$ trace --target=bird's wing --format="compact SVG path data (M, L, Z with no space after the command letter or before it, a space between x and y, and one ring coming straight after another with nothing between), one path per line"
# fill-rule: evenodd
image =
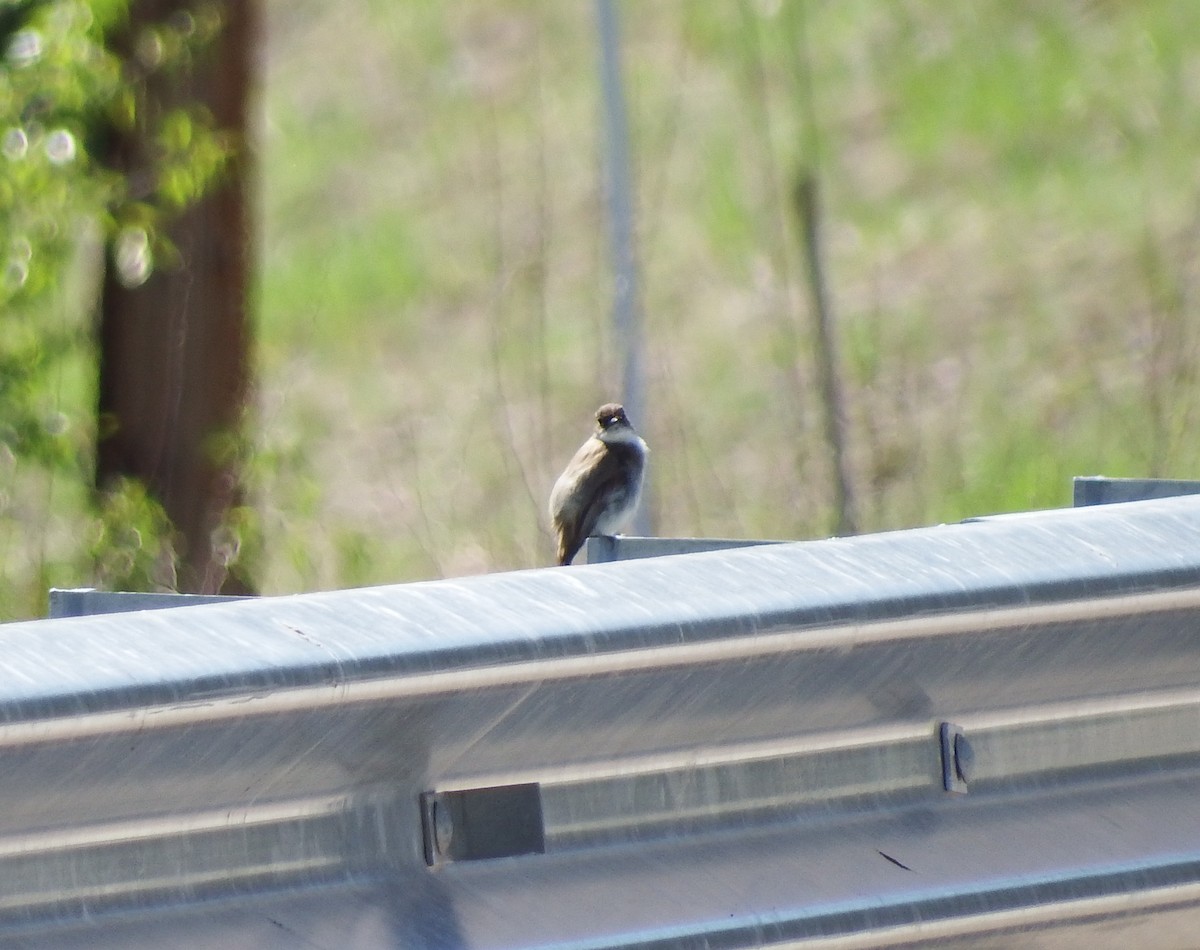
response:
M627 498L631 489L630 476L630 464L638 453L636 447L620 443L608 443L599 462L591 471L586 481L586 487L582 494L589 501L579 519L579 527L584 540L595 532L598 522L608 505L618 493Z
M581 497L576 488L584 481L587 474L597 463L597 458L605 453L607 447L599 440L592 436L579 448L553 486L549 502L549 509L552 521L556 524L574 524L579 517L579 507L573 503Z
M620 455L599 439L590 438L577 452L552 490L550 502L551 519L558 535L560 563L569 563L595 528L610 489L621 480Z

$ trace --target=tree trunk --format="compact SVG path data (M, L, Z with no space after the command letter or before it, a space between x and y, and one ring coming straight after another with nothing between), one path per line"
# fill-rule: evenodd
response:
M249 302L253 241L248 187L252 158L245 146L258 26L258 0L225 0L212 6L224 19L214 39L179 69L152 70L142 79L144 99L134 131L114 134L108 159L129 180L132 193L154 175L153 119L183 105L196 105L210 112L217 128L232 134L237 152L215 185L197 202L167 224L165 233L178 251L178 260L156 268L144 283L130 287L109 254L103 284L99 332L100 365L96 485L102 489L122 477L139 478L162 505L176 532L180 591L246 593L250 586L237 570L227 570L231 547L221 528L242 498L237 442L248 400L251 340ZM116 44L133 64L153 28L187 22L192 4L175 0L134 0L128 25Z

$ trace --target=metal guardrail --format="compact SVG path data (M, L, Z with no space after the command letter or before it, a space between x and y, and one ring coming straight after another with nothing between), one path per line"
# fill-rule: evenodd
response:
M1073 481L1073 505L1078 507L1200 494L1200 481L1175 479L1113 478L1103 476L1076 477Z
M218 595L112 592L83 588L79 589L51 589L49 599L50 617L82 616L223 602L242 598ZM789 543L781 540L594 536L587 539L585 546L585 562L590 564L722 550L769 544ZM1175 479L1117 478L1102 476L1084 476L1073 479L1073 505L1079 507L1200 494L1200 481Z
M1200 917L1200 497L1040 513L887 534L156 611L3 625L0 637L0 947L571 947L1192 946Z

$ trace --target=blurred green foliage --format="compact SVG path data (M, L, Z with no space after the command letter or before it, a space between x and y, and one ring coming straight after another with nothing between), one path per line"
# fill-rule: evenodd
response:
M127 0L5 0L0 3L0 451L8 462L0 471L0 619L40 613L47 584L112 584L128 589L170 586L173 576L170 527L157 504L137 484L123 483L98 495L91 491L95 436L95 352L91 325L107 246L120 279L133 285L145 280L155 265L170 266L174 254L163 230L170 217L196 200L219 172L230 148L203 111L189 106L162 111L148 107L148 81L154 76L186 69L188 57L210 40L220 23L202 3L195 14L182 7L166 24L130 24ZM105 151L115 133L136 133L152 143L149 180L130 182L107 166Z
M101 588L113 590L174 589L175 573L175 558L171 543L171 526L160 506L148 495L144 486L133 480L127 480L103 493L88 542L88 551L94 563L94 583Z
M82 221L99 220L118 193L118 183L92 160L87 148L89 123L119 87L119 64L102 44L103 4L34 2L8 4L0 26L0 165L0 232L3 236L3 280L0 284L0 410L4 441L15 455L58 469L77 468L82 447L46 404L46 378L64 354L81 343L79 328L52 318L64 275L78 246Z

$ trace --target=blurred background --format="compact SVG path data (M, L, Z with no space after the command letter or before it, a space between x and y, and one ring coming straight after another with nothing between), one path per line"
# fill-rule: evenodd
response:
M621 341L615 337L597 5L584 0L429 3L374 0L138 0L9 0L0 6L0 211L5 269L0 316L0 619L40 615L48 585L284 593L530 567L552 561L544 499L603 401L625 398ZM649 522L657 535L797 539L952 521L966 516L1069 504L1071 475L1196 477L1197 346L1200 341L1200 6L1190 0L983 0L967 5L918 0L667 0L616 4L628 129L644 402L633 422L651 446Z

